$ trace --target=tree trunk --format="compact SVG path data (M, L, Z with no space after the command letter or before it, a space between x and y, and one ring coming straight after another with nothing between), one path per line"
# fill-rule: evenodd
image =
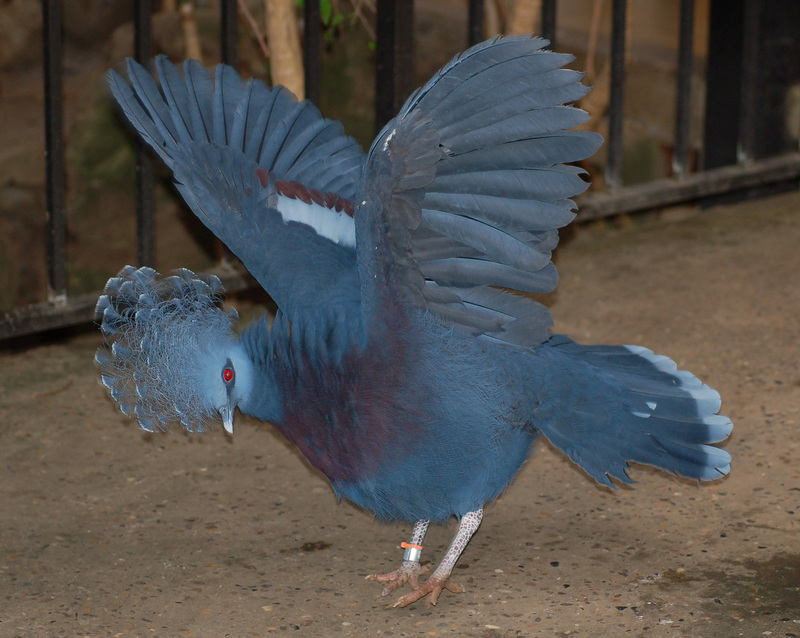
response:
M293 0L265 0L267 41L270 54L270 68L272 83L283 85L295 94L300 100L304 99L304 73L299 35L295 10L295 4Z
M593 6L592 17L590 25L587 49L586 76L586 83L590 85L594 85L597 74L597 54L600 26L602 18L603 4L604 0L593 0Z
M580 107L588 112L591 116L590 120L577 128L598 131L610 105L610 70L611 66L610 59L606 59L598 70L597 65L597 42L599 38L599 24L603 11L604 0L594 0L593 16L590 28L590 34L587 55L587 64L586 83L593 87L591 92L581 100ZM626 26L625 55L626 63L629 58L632 36L632 26L635 0L628 0L626 7Z
M511 14L508 30L509 34L516 35L534 33L537 29L541 14L541 0L515 0Z
M185 49L185 54L187 59L195 59L202 62L202 50L198 33L196 20L194 13L194 1L183 1L180 6L181 16L181 22L184 39Z
M510 20L510 12L505 0L494 0L485 3L484 31L488 36L492 37L498 34L506 33L506 28Z

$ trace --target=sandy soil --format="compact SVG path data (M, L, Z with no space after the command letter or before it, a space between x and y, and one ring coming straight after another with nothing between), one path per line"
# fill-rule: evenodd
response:
M488 507L483 524L455 571L466 593L444 594L435 608L423 602L403 610L392 609L365 575L397 566L410 526L381 524L346 503L337 504L327 483L267 426L239 418L233 439L219 430L203 435L146 435L116 411L97 381L91 358L100 338L94 332L0 357L0 636L499 636L800 636L800 372L798 368L800 312L800 195L789 195L704 211L686 209L624 224L584 227L557 253L562 283L551 301L558 329L586 342L639 343L669 355L722 392L724 410L737 424L728 446L734 457L733 474L724 480L701 486L640 467L634 470L635 488L601 489L558 453L543 443L503 497ZM424 557L435 562L441 557L455 528L451 525L430 530Z

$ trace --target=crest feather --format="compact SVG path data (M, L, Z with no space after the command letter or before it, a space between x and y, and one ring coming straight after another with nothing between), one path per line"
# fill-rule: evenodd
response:
M227 314L218 307L225 289L215 275L203 280L185 268L164 279L152 268L126 266L117 276L109 280L96 306L96 315L107 343L96 352L95 362L100 371L100 381L109 391L123 413L137 419L141 427L147 431L166 430L170 422L179 421L189 430L201 430L218 414L204 390L215 373L213 352L234 342L233 322L238 318L234 310Z

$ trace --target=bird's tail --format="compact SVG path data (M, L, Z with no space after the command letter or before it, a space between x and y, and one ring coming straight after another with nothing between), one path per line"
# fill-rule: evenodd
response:
M681 476L703 480L713 480L729 473L731 457L728 452L712 445L727 438L734 427L728 417L717 414L721 404L719 393L686 371L678 370L674 361L637 346L586 346L556 335L539 351L555 365L554 372L565 382L545 389L545 399L540 401L539 417L534 424L548 439L601 484L612 486L610 476L630 484L628 462L651 465ZM547 399L552 391L554 400Z
M144 430L166 429L170 422L179 421L189 430L199 430L216 412L205 391L209 376L209 349L234 340L232 325L237 313L226 313L218 307L223 289L219 279L213 276L204 281L185 268L163 279L151 268L126 266L117 276L109 280L96 306L96 315L107 343L97 351L95 361L100 371L100 380L125 414L136 419Z

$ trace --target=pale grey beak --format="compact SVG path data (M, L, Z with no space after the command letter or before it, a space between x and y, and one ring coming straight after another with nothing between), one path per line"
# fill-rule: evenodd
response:
M220 409L220 413L222 417L225 430L230 434L233 435L233 417L235 408L229 405L225 405Z

